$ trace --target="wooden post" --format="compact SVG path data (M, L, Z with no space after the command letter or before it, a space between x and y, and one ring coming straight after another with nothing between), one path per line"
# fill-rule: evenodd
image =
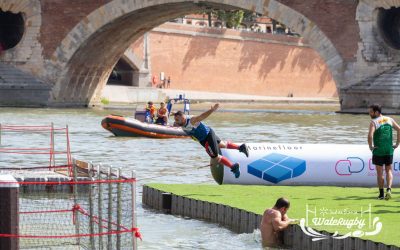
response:
M103 249L103 238L101 234L103 233L103 214L102 209L103 202L102 183L100 183L101 179L101 167L99 164L97 167L98 179L99 183L98 184L98 224L98 233L100 234L98 238L99 239L98 244L99 242L99 249Z
M95 249L95 239L93 235L94 235L94 221L93 216L94 212L93 189L93 184L89 184L89 209L90 213L89 222L89 228L91 236L90 237L90 247L91 249ZM88 172L89 180L92 181L93 181L93 166L90 162L88 165Z
M137 226L137 218L136 213L137 215L136 206L136 180L131 184L131 191L132 213L132 228L136 228ZM133 250L136 250L137 248L137 240L134 233L133 232L132 238L133 236ZM132 171L131 177L132 179L136 179L136 173L135 171Z
M0 234L5 234L18 235L19 222L19 218L18 214L19 210L19 185L13 176L9 175L0 175ZM10 250L19 249L19 238L7 237L0 237L0 243L1 249Z
M122 185L119 181L117 184L117 230L118 232L121 231L122 217ZM117 244L116 249L119 250L121 249L121 234L118 234L116 235L117 239ZM117 176L118 180L122 180L121 175L121 168L118 168L117 171Z
M74 182L73 187L74 205L75 206L79 206L78 201L78 190L79 186L76 184L78 179L77 176L78 176L77 171L77 165L74 164L73 167L73 180ZM79 212L76 210L73 211L75 218L75 231L76 235L79 235L80 231L80 225L79 216ZM80 245L80 237L78 237L76 238L77 242L77 245Z

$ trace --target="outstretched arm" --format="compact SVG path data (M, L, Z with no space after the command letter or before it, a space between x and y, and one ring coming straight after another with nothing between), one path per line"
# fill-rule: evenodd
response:
M373 137L373 135L375 131L375 126L373 122L371 121L369 128L368 137L368 141L369 147L371 151L375 148L374 147L372 143Z
M205 119L209 116L215 111L218 109L219 105L218 103L216 104L215 104L210 108L211 109L197 116L192 117L190 120L191 124L193 125Z

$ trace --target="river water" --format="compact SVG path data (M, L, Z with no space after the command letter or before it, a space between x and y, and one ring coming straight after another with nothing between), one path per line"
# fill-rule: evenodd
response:
M133 169L137 171L137 175L139 187L138 206L138 225L143 235L143 241L139 243L139 249L260 249L259 233L247 234L236 234L214 224L162 214L142 207L141 200L141 185L148 183L160 182L165 183L207 183L216 185L212 178L208 168L198 168L209 164L209 158L200 145L189 139L171 139L159 140L144 138L125 138L115 137L110 133L102 128L100 124L102 118L109 113L119 114L128 116L133 113L125 110L55 109L30 109L0 108L0 124L37 125L48 124L52 122L59 127L68 124L73 157L87 161L100 162L105 163L128 170ZM226 113L223 109L207 119L206 123L211 126L221 138L239 142L302 143L336 143L365 144L370 120L369 115L359 115L337 114L328 108L324 108L294 107L288 107L283 110L269 109L248 110L240 112L230 109ZM7 142L7 138L3 136L3 144L19 144L28 147L38 146L36 140L27 140L20 138ZM0 160L2 166L16 163L22 166L30 165L30 161L28 157L18 161L2 156Z

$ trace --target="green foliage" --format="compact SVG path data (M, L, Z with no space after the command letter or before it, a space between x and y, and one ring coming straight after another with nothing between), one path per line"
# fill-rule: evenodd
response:
M213 17L217 18L220 22L221 20L227 28L237 28L244 21L254 21L257 16L257 14L253 12L249 11L239 10L220 10L206 9L208 10L203 10L195 12L197 14L203 14L207 16L208 21L208 25L211 26L211 21L212 17Z
M220 20L224 22L227 28L236 28L242 23L244 16L244 11L242 10L224 11L226 10L216 10L218 11L214 11L215 16Z
M361 188L298 186L268 186L210 185L171 184L151 184L150 186L161 190L190 198L217 203L239 208L259 214L263 213L265 209L273 206L279 197L287 197L291 203L290 209L288 213L290 218L304 218L306 213L306 205L320 208L337 209L349 209L352 211L360 211L361 206L365 211L371 203L372 217L378 217L383 226L382 230L379 234L372 236L363 236L361 238L392 245L400 246L400 231L397 229L400 224L399 208L400 192L395 189L393 193L394 198L388 201L376 199L377 195L377 188ZM318 230L324 230L332 233L337 230L341 233L346 233L342 227L329 226L329 227L320 226L314 228ZM350 218L354 219L354 214L349 214Z

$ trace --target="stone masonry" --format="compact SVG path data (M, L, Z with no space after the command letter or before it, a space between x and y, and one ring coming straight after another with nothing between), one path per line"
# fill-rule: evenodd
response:
M377 29L377 10L400 6L400 0L251 0L247 1L231 0L154 0L150 1L124 0L89 0L85 1L73 0L42 1L38 0L0 0L0 9L3 11L22 12L25 18L25 33L21 42L14 48L0 55L0 61L8 64L15 65L24 71L50 84L52 88L49 104L56 106L83 106L93 104L99 101L101 92L113 67L129 46L146 32L168 20L209 7L230 9L241 8L264 14L283 23L302 35L312 48L316 50L327 64L336 83L342 103L342 109L365 107L365 103L349 102L349 87L366 79L390 70L400 61L400 51L389 47L382 40ZM370 90L366 89L364 94L368 95ZM398 107L393 103L392 108Z

